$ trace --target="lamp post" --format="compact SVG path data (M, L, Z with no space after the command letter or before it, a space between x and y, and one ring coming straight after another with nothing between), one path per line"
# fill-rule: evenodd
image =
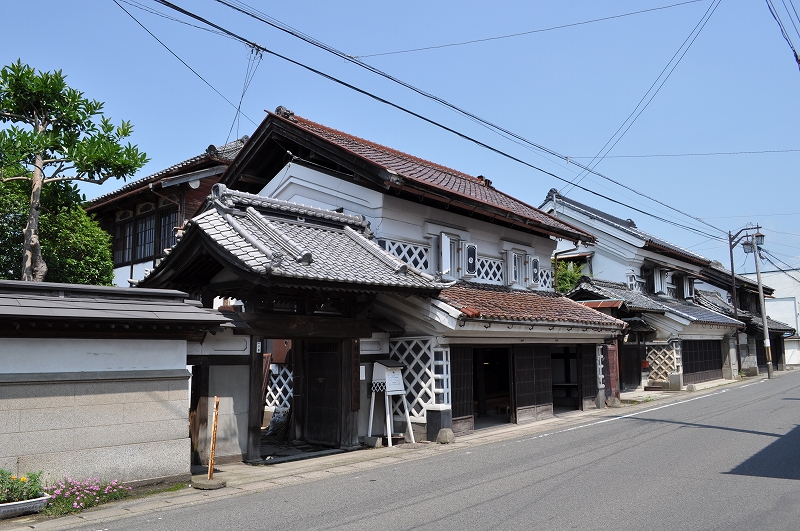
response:
M728 232L729 240L729 246L731 266L732 296L732 301L734 312L734 318L738 321L738 310L737 293L735 269L734 256L733 252L735 247L746 238L750 238L750 234L746 231L755 230L759 230L761 226L747 227L741 229L734 234ZM738 366L741 370L742 364L740 346L739 335L740 334L736 333L736 351Z
M742 246L746 254L753 253L756 269L757 276L764 337L764 343L766 360L767 364L768 378L770 379L774 378L774 369L772 365L771 347L770 343L766 309L764 299L759 260L760 247L764 242L764 235L759 231L752 235L750 240L742 243Z

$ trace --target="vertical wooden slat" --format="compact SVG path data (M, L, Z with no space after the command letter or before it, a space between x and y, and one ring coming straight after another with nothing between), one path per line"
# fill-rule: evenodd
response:
M473 415L473 359L471 346L455 345L451 347L451 369L453 418L459 418Z
M263 368L263 356L262 349L258 348L263 344L261 336L252 336L250 348L249 383L248 431L247 446L247 460L253 460L260 459L261 425L262 425L264 404L262 394L264 373Z
M537 406L553 404L552 387L551 353L549 345L536 345L534 348L534 383L535 403Z

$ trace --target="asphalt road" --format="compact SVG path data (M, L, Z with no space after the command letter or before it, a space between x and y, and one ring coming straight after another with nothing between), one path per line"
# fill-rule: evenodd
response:
M273 529L277 530L370 529L391 531L409 529L612 529L617 530L692 529L800 529L800 370L779 377L699 395L686 394L686 399L672 404L653 403L653 407L628 415L603 420L590 416L582 426L440 454L432 457L231 498L202 506L186 507L101 524L107 530L174 530ZM97 523L84 529L98 529Z

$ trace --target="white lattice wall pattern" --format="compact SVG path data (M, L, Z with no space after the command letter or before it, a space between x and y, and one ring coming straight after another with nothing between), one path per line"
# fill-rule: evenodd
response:
M390 341L390 353L391 357L403 363L406 367L403 372L406 389L406 394L410 409L409 414L412 421L426 422L426 406L436 404L435 379L433 365L432 338L403 338ZM400 404L395 404L393 409L395 415L405 415Z
M288 408L290 407L293 394L293 379L292 372L288 365L284 364L274 364L271 366L279 368L278 373L269 372L269 385L267 386L266 401L265 405L269 407Z
M676 369L676 353L672 344L650 344L646 346L647 358L650 368L650 375L648 379L658 381L668 381L670 376Z
M476 276L477 278L499 283L503 283L503 276L504 264L502 260L491 259L483 257L479 257L478 260L477 272Z
M378 242L383 249L393 254L405 262L414 267L423 271L429 271L430 261L430 248L425 246L403 242L384 239L379 239Z
M538 284L540 289L547 289L552 290L554 286L553 285L554 277L553 270L550 268L546 269L540 269L539 272Z
M450 365L450 353L449 348L440 348L433 348L433 364L434 382L435 404L451 404L451 388Z

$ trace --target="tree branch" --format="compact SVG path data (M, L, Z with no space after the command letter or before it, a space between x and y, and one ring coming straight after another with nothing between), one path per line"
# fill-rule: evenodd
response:
M54 177L47 178L43 180L43 183L55 182L64 181L78 181L92 183L97 184L101 184L115 176L113 175L107 175L97 179L87 178L83 177L73 176L58 177L52 178Z
M15 120L16 121L20 121L31 125L35 125L35 122L31 119L22 115L12 113L4 112L0 112L0 117L3 117Z
M0 177L0 182L4 182L18 180L30 180L31 178L27 176L13 176L15 177L1 178Z

